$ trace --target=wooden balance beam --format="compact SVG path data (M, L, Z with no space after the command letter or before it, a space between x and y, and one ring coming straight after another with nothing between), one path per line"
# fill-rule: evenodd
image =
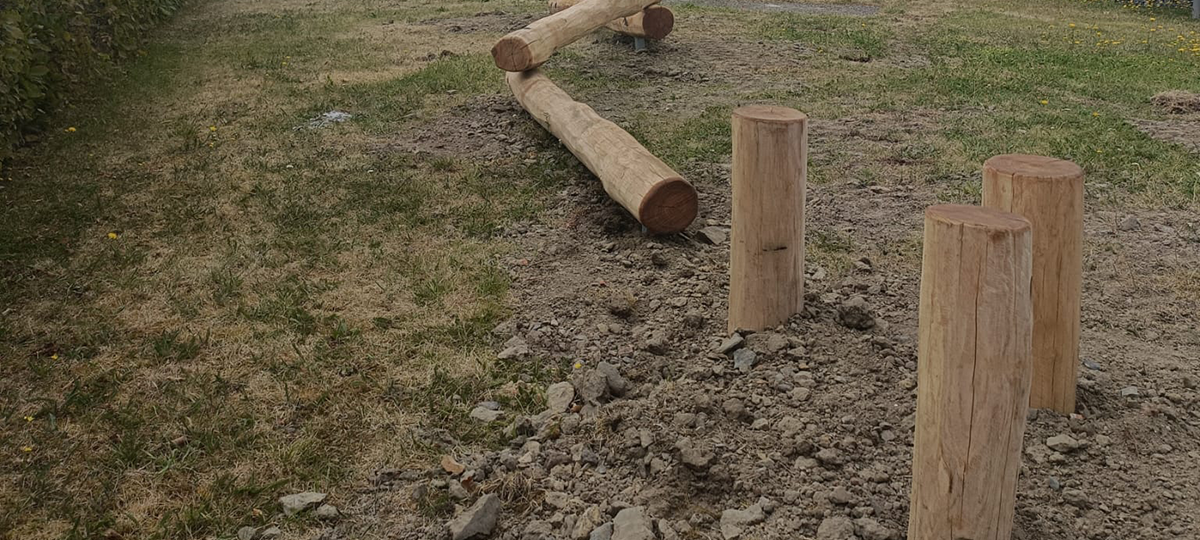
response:
M674 19L673 12L666 7L659 5L651 5L639 12L607 22L604 26L612 31L633 37L661 40L668 36L673 29ZM549 7L552 13L557 13L578 4L585 0L549 0Z
M575 101L540 72L535 70L526 72L509 72L506 81L519 102L537 122L554 135L599 179L608 195L625 208L653 234L670 234L684 230L695 219L698 209L698 196L693 186L647 150L631 135L612 122L601 117L588 105Z
M492 49L492 54L497 67L509 72L518 72L533 69L545 62L557 50L575 41L612 21L642 12L646 8L659 0L591 0L575 5L534 22L501 38Z

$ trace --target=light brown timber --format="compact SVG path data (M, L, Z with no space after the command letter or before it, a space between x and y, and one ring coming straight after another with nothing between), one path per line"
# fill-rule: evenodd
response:
M615 32L630 36L661 40L668 36L673 29L674 19L673 13L669 8L659 5L650 5L643 10L634 14L616 19L607 23L605 27ZM552 13L556 13L580 3L585 0L549 0L549 6Z
M1064 415L1075 412L1081 313L1082 247L1084 205L1084 171L1073 162L1041 156L1015 155L998 155L985 162L983 169L983 205L1023 216L1031 222L1033 234L1033 270L1032 291L1034 315L1033 348L1033 374L1030 407L1052 409Z
M732 202L730 280L728 328L731 332L738 329L761 330L777 326L802 309L804 293L804 237L807 149L807 117L799 111L783 107L754 105L735 109L732 118Z
M615 124L601 117L588 105L577 102L537 70L521 73L511 72L507 74L507 82L517 99L533 118L554 135L600 180L606 192L626 209L653 234L667 234L683 231L697 216L698 198L694 187L646 149L628 133Z
M926 209L919 311L917 406L908 538L924 540L1009 540L1013 525L1015 497L1028 404L1032 349L1032 309L1030 291L1032 264L1031 226L1027 220L1014 214L976 206L942 205Z
M591 0L571 7L538 20L501 38L493 47L492 54L496 65L505 71L518 72L533 69L545 62L556 51L614 20L640 12L649 5L655 4L659 0Z

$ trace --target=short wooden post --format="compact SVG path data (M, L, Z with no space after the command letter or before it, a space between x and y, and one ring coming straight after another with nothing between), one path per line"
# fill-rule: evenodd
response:
M926 209L919 311L918 389L909 537L915 540L1008 539L1012 530L1016 485L1020 468L1031 372L1032 309L1030 292L1032 251L1030 223L1022 217L993 209L958 205L940 205Z
M746 106L734 111L732 121L733 153L730 285L728 330L745 329L760 330L780 324L802 309L804 290L804 216L807 151L807 116L794 109L770 106Z
M1034 315L1033 348L1033 374L1030 407L1052 409L1063 414L1074 413L1076 406L1076 384L1079 361L1084 195L1084 173L1080 167L1069 161L1030 155L1000 155L989 159L983 166L983 205L1023 216L1031 222L1033 234L1033 271L1032 292Z

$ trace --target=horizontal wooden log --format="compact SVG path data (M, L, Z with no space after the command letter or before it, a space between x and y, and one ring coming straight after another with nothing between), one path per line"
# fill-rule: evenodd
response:
M682 231L696 218L698 207L698 198L694 187L646 149L631 135L612 122L601 117L588 105L575 101L538 70L507 73L507 82L519 102L537 122L554 135L600 180L606 192L626 209L653 234L668 234Z
M571 7L534 22L501 38L491 50L496 66L506 71L517 72L533 69L545 62L556 51L614 20L638 13L659 0L591 0Z
M605 27L615 32L630 36L659 40L663 39L669 35L673 28L674 20L673 12L666 7L659 5L650 5L640 12L608 22ZM549 0L549 6L552 13L558 13L585 0Z

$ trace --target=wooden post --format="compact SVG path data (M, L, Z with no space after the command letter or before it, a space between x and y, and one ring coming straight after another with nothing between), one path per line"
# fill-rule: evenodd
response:
M983 166L983 205L1023 216L1031 222L1033 234L1033 271L1032 292L1034 315L1033 348L1033 377L1030 407L1048 408L1063 414L1074 413L1076 405L1076 385L1079 356L1081 301L1084 174L1080 167L1069 161L1030 155L1000 155L989 159Z
M793 109L769 106L748 106L734 110L732 118L732 219L728 329L760 330L779 325L802 309L804 293L804 217L807 153L807 116Z
M926 209L919 311L918 390L908 539L919 540L1010 539L1028 403L1031 372L1032 309L1030 292L1032 251L1031 226L1025 218L994 209L959 205L940 205Z
M640 12L649 5L655 4L659 0L590 0L536 21L503 37L491 50L496 65L501 69L512 72L526 71L541 65L558 49L571 43L614 20Z
M590 107L573 99L537 70L507 74L507 82L519 102L542 126L553 134L590 170L600 179L606 192L626 209L653 234L667 234L682 231L695 219L698 209L698 196L693 186L647 150L628 133L615 124L601 117Z
M639 12L608 22L605 27L615 32L634 37L639 37L658 40L664 39L673 30L674 17L673 12L666 7L658 5L652 5ZM558 13L585 0L549 0L549 6L552 13Z

